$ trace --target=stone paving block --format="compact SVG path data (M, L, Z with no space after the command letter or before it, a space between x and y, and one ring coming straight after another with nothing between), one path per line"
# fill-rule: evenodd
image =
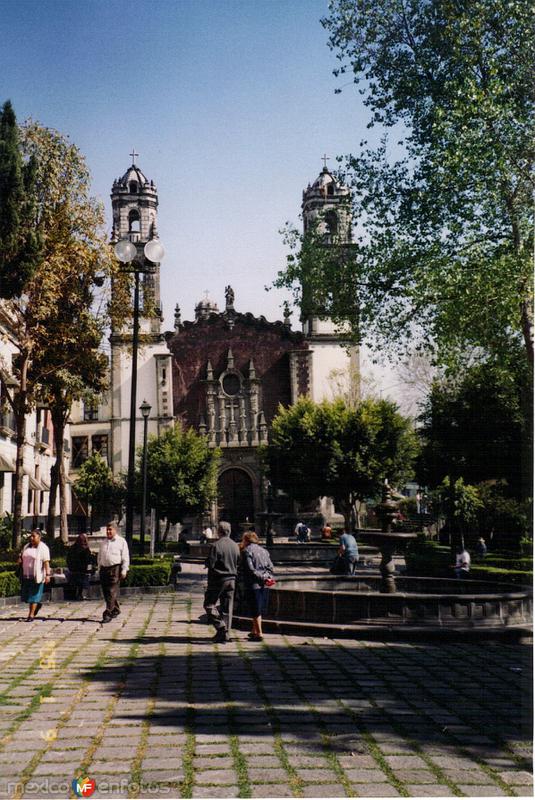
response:
M391 797L400 796L400 793L394 787L387 783L376 783L369 785L355 784L355 794L360 797Z
M336 798L341 798L346 796L345 788L340 784L324 784L314 785L312 784L303 786L303 797Z
M353 783L358 783L371 784L375 782L383 782L387 779L385 773L379 769L346 769L345 773L348 779Z
M195 784L235 784L237 779L236 773L234 769L212 769L208 770L204 769L205 770L199 770L195 772Z
M420 783L424 784L428 783L432 783L437 780L435 775L430 769L419 769L417 770L401 768L395 770L396 777L400 780L407 783Z
M508 796L504 790L494 784L483 785L467 784L463 785L459 784L458 787L464 794L470 797L504 796Z
M90 764L89 772L112 774L112 775L119 774L130 774L130 762L102 761L94 761Z
M289 785L283 784L261 784L251 786L251 793L252 797L265 798L288 797L293 797L293 792Z
M230 743L226 743L202 744L196 743L195 748L195 755L208 755L225 754L230 753ZM243 753L245 752L241 746L239 750Z
M336 780L338 776L334 770L327 767L327 764L325 768L321 767L316 768L296 769L298 775L304 782L332 782Z
M142 770L142 782L156 782L177 783L183 780L184 776L181 769L162 769L158 770Z
M446 778L454 783L477 783L481 784L488 781L488 775L476 765L474 764L470 770L450 769L446 769L442 768L442 772Z
M202 757L195 757L193 761L193 766L195 771L199 770L228 769L232 769L234 763L232 757L228 756L216 756L212 757L204 756Z
M385 760L388 764L392 769L403 768L426 769L427 765L425 761L418 756L400 755L389 755L385 756Z
M474 762L467 758L450 755L445 756L441 755L432 755L432 762L444 770L448 769L461 770L472 770L474 767Z
M369 755L365 755L357 754L359 755L348 756L344 755L337 758L341 766L345 769L370 769L377 768L377 763L373 757Z
M239 791L238 785L230 786L204 787L200 787L194 786L191 797L194 798L218 798L222 797L229 798L237 798ZM172 794L168 796L172 798L180 797L180 791L174 795ZM151 793L150 797L156 796Z
M407 788L410 793L410 796L417 797L434 797L455 796L454 792L446 784L408 784Z
M257 756L252 754L247 756L247 763L249 768L264 769L276 767L280 767L281 764L280 759L275 756ZM316 760L314 759L313 763L316 764Z
M239 748L242 755L271 754L275 754L273 742L255 742L250 742L246 744L240 742ZM198 752L198 748L196 748L196 752Z
M141 767L143 771L148 770L167 769L177 769L182 767L182 760L183 762L182 753L177 752L176 755L167 757L147 755L143 758Z
M132 760L135 755L136 747L137 746L133 745L132 746L108 747L99 746L93 756L95 760L102 761L121 761L124 759Z
M533 775L526 771L520 770L516 771L512 770L498 773L501 779L507 783L512 785L531 786L533 785Z
M272 783L283 782L288 779L288 774L285 769L281 768L261 769L249 767L248 772L249 780L254 783Z

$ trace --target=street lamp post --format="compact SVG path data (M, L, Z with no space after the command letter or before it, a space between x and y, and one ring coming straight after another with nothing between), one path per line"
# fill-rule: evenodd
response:
M148 421L151 409L151 405L145 399L140 407L144 425L143 434L143 457L142 480L142 502L140 526L140 554L144 556L145 536L146 504L147 494L147 439Z
M267 493L266 491L266 547L273 547L273 533L272 529L273 511L273 505L274 499L272 483L268 480L266 484Z
M133 535L135 455L136 412L137 376L137 360L139 337L139 282L141 273L145 274L153 272L155 268L154 264L158 263L163 259L164 253L163 247L158 240L153 239L144 245L144 264L137 260L138 250L130 240L121 240L115 245L114 250L116 257L124 264L130 264L128 270L134 273L133 327L132 344L132 365L129 430L129 439L126 506L125 534L128 544L132 545Z

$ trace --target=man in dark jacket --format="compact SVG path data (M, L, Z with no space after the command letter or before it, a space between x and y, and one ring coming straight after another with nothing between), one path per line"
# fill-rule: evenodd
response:
M216 633L213 638L213 642L224 643L230 641L228 632L230 611L233 603L238 563L240 553L238 545L230 538L231 528L230 523L221 521L218 526L218 540L211 546L210 551L205 563L208 568L208 584L204 601L204 607L209 618L216 629Z

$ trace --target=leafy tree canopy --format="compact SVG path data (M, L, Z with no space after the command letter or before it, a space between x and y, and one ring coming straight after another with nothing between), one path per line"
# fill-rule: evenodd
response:
M525 368L521 373L485 366L473 366L461 379L445 379L435 382L420 418L422 449L418 467L418 475L421 483L437 487L448 474L462 477L471 484L489 480L505 480L509 487L509 492L518 496L521 492L523 477L523 441L530 436L522 401L531 394Z
M165 430L159 437L149 436L147 447L147 488L149 500L149 506L156 509L160 519L166 519L172 524L182 521L185 515L202 513L217 495L217 471L220 454L219 450L209 447L207 440L192 429L184 430L179 423ZM139 453L138 484L140 481L140 473L142 454Z
M279 277L279 285L308 285L327 314L340 322L350 321L355 337L399 351L405 339L414 338L443 364L455 362L466 350L495 358L507 365L516 343L522 342L529 361L533 362L532 271L533 228L531 221L533 183L534 127L532 76L534 72L535 38L531 3L525 0L331 0L329 17L322 20L341 65L337 74L351 74L371 112L371 123L391 132L375 150L362 141L356 154L347 156L342 174L352 189L357 236L352 248L340 248L336 259L322 255L313 267L309 247L303 247L304 258L300 259L298 238L286 272Z
M94 453L81 465L74 487L76 495L82 500L90 504L100 514L118 513L124 494L124 486L121 480L115 478L108 464L99 453Z
M411 476L412 463L416 453L416 441L410 421L399 414L394 403L384 400L364 400L354 408L350 408L341 400L316 404L303 397L293 406L286 408L280 407L272 425L270 442L265 451L270 477L275 486L300 502L309 502L318 496L331 496L349 524L352 508L357 500L364 500L377 494L385 477L392 483L402 483Z

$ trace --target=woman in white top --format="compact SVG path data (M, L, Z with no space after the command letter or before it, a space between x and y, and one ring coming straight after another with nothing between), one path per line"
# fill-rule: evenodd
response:
M45 584L50 581L50 552L48 546L41 541L41 532L36 529L31 532L29 542L24 548L19 559L19 563L22 568L22 577L21 598L23 602L29 603L29 610L27 620L32 622L42 605L42 599Z

